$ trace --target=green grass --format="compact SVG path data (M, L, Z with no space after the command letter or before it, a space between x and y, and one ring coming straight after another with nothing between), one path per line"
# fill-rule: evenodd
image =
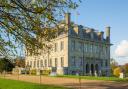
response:
M58 75L57 77L70 78L77 78L78 79L79 78L89 80L99 80L110 81L123 82L128 82L128 78L120 79L122 78L112 77L102 77L88 76L82 76L68 75L64 75L60 76Z
M70 88L66 88L52 85L41 85L33 83L24 82L15 80L4 79L0 78L0 89L68 89Z

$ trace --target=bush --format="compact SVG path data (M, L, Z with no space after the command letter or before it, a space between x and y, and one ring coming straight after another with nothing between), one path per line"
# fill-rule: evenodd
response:
M51 70L41 70L41 74L44 75L49 75L51 72Z
M119 67L118 67L114 69L113 75L116 75L114 76L119 77L121 72L121 68Z
M30 70L30 74L35 75L36 75L36 69L32 69L34 70Z

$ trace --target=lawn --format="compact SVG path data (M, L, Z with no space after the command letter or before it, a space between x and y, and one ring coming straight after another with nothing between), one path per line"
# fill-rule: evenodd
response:
M64 75L60 76L56 76L58 77L71 78L79 78L89 80L101 80L110 81L123 82L128 82L128 78L120 79L122 78L112 77L102 77L88 76L83 76L69 75Z
M4 79L0 78L0 89L68 89L70 88L66 88L52 85L41 85L33 83L24 82L15 80Z

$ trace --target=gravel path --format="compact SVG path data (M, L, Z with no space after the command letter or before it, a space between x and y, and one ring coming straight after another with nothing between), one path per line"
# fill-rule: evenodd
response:
M47 84L54 85L69 87L73 88L74 89L128 89L128 83L122 83L109 81L95 80L81 80L81 84L80 85L79 81L78 79L68 78L57 78L55 77L41 76L42 77L38 76L22 75L6 75L5 78L8 79L18 80L30 82L35 83ZM1 77L5 77L1 75L0 75ZM41 82L40 80L41 78ZM81 88L80 86L81 85Z

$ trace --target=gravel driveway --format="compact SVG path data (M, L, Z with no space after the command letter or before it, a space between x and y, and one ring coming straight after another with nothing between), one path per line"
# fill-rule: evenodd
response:
M73 88L74 89L128 89L128 83L115 82L111 81L94 80L83 80L82 78L81 83L82 84L80 84L78 79L68 78L59 78L55 77L41 76L42 77L38 76L22 75L6 75L5 78L9 79L18 80L30 82L35 83L47 84L54 85L69 87ZM0 75L1 77L5 77L4 76ZM41 78L41 82L40 80Z

